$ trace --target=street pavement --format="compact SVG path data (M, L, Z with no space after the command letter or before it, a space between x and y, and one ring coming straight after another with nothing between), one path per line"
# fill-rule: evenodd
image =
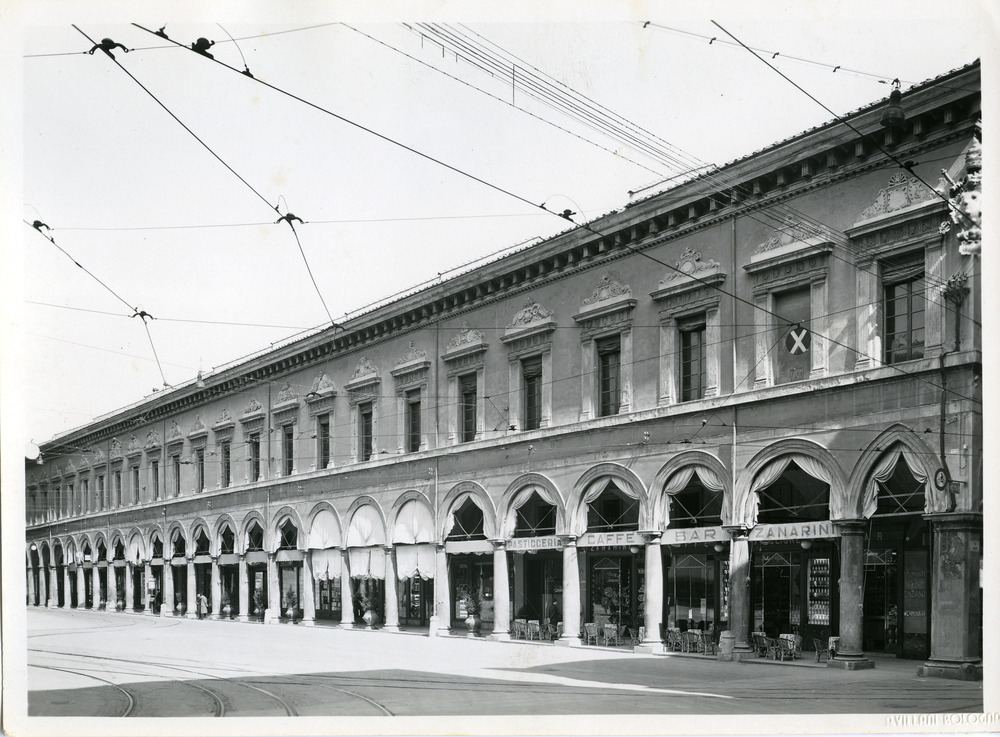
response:
M37 717L213 717L356 717L370 717L458 717L458 732L504 733L545 731L623 733L635 731L694 731L720 716L733 732L753 731L755 723L772 732L780 725L806 724L824 730L841 723L852 733L867 724L905 726L906 715L956 715L983 712L982 683L918 678L916 661L880 658L875 669L851 672L819 665L813 661L724 663L706 656L640 655L626 649L558 647L548 643L505 642L332 627L182 619L28 607L27 616L27 715ZM788 715L777 721L724 720L729 715ZM434 721L408 733L433 732L451 723ZM325 729L340 731L349 723L326 720ZM813 718L795 720L795 715L834 715L819 722ZM508 721L469 719L478 715L499 715ZM960 717L938 716L941 728ZM582 715L619 715L611 721Z

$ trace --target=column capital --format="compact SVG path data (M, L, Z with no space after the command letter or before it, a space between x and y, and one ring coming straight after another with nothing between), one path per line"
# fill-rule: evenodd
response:
M868 521L863 519L854 519L852 520L832 520L833 524L842 535L863 535Z
M185 560L188 565L193 564L195 555L194 557L193 553L185 556Z
M243 552L238 554L238 559L240 563L245 563L246 561L246 552Z
M266 554L267 558L269 562L273 562L275 560L276 556L276 552L270 551L269 550Z
M505 549L507 542L507 538L495 538L488 541L492 546L493 544L494 551L501 551Z
M641 530L636 533L642 537L643 537L645 544L649 545L654 543L662 536L663 532L660 530Z
M734 539L741 538L747 539L750 533L750 529L743 525L723 525L723 529Z
M933 523L940 528L956 528L963 529L974 528L981 529L983 524L983 514L980 512L948 512L946 513L935 513L922 515L923 519Z

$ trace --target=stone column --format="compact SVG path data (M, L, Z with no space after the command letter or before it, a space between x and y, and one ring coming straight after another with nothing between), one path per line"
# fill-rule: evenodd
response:
M239 555L238 570L238 586L239 608L238 620L242 622L248 622L251 611L248 569L245 552Z
M967 513L952 513L931 517L934 556L931 562L931 648L930 659L918 668L918 675L928 677L941 677L962 680L983 680L981 646L979 578L982 552L982 515Z
M62 608L71 609L71 598L70 571L68 565L63 565L63 572L64 585L63 589L64 593Z
M211 619L221 619L221 577L218 562L218 556L212 556L211 561L211 590L210 595Z
M149 582L154 580L151 560L147 560L144 567L145 573L145 585L143 593L145 604L144 613L150 616L154 614L152 605L153 601L153 595L150 593Z
M388 631L399 631L399 612L398 585L393 546L385 546L385 579L384 592L385 600L384 604L385 618L384 629Z
M451 611L451 593L448 568L448 563L445 545L441 543L437 545L436 556L436 572L434 589L437 602L437 634L446 634L450 633Z
M170 558L164 558L163 602L161 608L161 616L173 617L174 613L175 600L174 581L174 567L170 562Z
M874 668L874 661L865 657L862 648L865 522L861 520L834 521L835 527L840 531L840 569L839 592L840 601L839 620L839 645L836 657L827 662L829 666L854 670Z
M353 594L351 586L351 582L348 550L345 547L342 551L341 590L341 627L346 628L352 628L354 623L354 615Z
M48 607L49 578L49 574L46 568L43 565L39 570L39 607Z
M124 611L127 613L134 613L134 571L132 562L126 562L125 571L125 607Z
M107 583L107 605L106 609L109 611L117 611L116 607L117 597L117 584L114 566L110 564L106 567L108 580Z
M100 570L95 563L91 570L92 578L92 609L96 610L99 608L100 596Z
M660 531L644 531L640 533L645 539L645 606L644 620L645 634L641 644L634 649L639 652L663 652L663 646L660 635L660 626L662 622L663 598L663 576L661 548L659 544Z
M302 623L306 626L314 626L316 621L315 612L315 587L313 573L313 565L312 560L313 550L304 550L303 565L302 602L303 614Z
M35 586L34 582L35 576L34 574L35 570L33 566L29 566L27 569L28 576L27 577L27 583L28 601L29 605L34 605L35 599Z
M489 639L503 641L510 639L509 627L510 623L509 576L506 546L506 539L495 539L490 541L494 547L493 558L494 580L494 629Z
M748 531L741 528L729 528L729 532L733 536L730 547L729 606L730 604L729 625L735 637L733 660L740 660L753 657L755 652L749 643L751 611L750 590L750 556Z
M86 609L86 592L85 571L82 565L78 565L77 572L77 608L82 609Z
M281 592L275 553L268 551L267 556L268 602L268 607L265 617L265 623L277 623L280 617L281 601Z
M187 568L186 566L187 578L186 586L187 594L187 608L186 617L193 619L197 618L197 599L196 574L193 555L187 558Z
M576 535L561 535L560 538L564 544L563 553L563 603L564 625L563 635L555 642L558 646L580 646L581 594L579 580L580 576L576 540Z

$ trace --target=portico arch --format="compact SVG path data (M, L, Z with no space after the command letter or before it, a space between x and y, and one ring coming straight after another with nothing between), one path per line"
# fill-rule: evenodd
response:
M697 478L708 492L722 495L722 521L724 525L729 523L730 511L728 502L732 495L732 490L729 472L721 461L712 454L698 450L681 452L666 462L657 473L651 486L651 508L654 515L652 529L664 530L670 523L669 504L672 497L685 489L692 480Z

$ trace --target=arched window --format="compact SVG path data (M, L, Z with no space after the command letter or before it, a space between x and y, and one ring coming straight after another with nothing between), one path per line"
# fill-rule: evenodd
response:
M186 554L186 543L183 535L179 530L175 530L172 537L172 557L184 557Z
M915 479L908 465L904 456L899 459L889 479L884 482L878 482L878 491L876 515L885 515L923 513L925 509L925 483Z
M263 531L260 525L257 521L254 521L248 530L247 547L247 552L262 551L263 549Z
M120 539L115 542L114 547L114 555L113 560L124 560L125 556L125 550L124 545L121 539Z
M221 535L220 550L221 554L231 554L235 552L235 534L232 528L228 525L223 528Z
M152 542L153 558L163 558L163 544L161 539L158 535L153 538Z
M97 544L98 561L107 561L107 549L105 544L103 540L99 540Z
M447 538L449 540L485 540L484 527L484 516L480 507L473 502L471 498L467 498L460 508L454 513L454 524Z
M516 510L516 522L513 537L524 537L554 535L556 524L556 507L546 502L535 491L527 502Z
M195 555L210 555L210 541L204 529L200 529L195 540Z
M612 481L597 498L589 504L587 530L592 531L614 531L638 528L639 508L638 500L628 496Z
M807 474L793 460L776 481L768 486L759 490L758 523L791 523L828 520L830 516L829 511L829 485Z
M84 562L92 562L92 549L88 541L84 541L82 550Z
M297 541L298 531L291 519L286 519L279 528L280 534L280 540L279 549L286 550L293 550L297 548Z
M722 492L714 492L705 488L697 476L693 475L691 480L685 488L675 494L669 496L669 528L687 528L717 526L722 524L721 516L723 496Z

